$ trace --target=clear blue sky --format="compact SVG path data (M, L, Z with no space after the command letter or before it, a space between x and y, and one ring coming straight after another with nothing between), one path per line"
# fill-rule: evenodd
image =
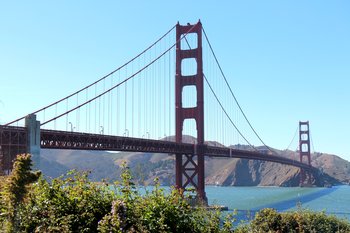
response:
M232 86L239 101L253 125L267 144L280 149L286 148L294 133L299 120L310 120L315 150L336 154L350 161L350 145L349 141L350 123L350 2L345 0L341 1L257 1L87 1L83 1L0 1L0 123L4 123L28 113L68 94L93 81L117 67L142 50L178 21L183 24L188 22L195 23L200 18L208 34L223 68Z

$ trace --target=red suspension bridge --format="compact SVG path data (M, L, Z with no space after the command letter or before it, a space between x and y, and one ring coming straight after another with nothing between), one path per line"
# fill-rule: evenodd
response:
M15 156L19 153L32 153L34 161L39 162L40 148L61 149L95 150L147 152L174 154L176 158L176 187L185 189L189 186L195 187L199 199L206 200L204 176L204 156L250 159L268 161L299 167L301 171L300 176L300 184L311 184L313 175L319 171L311 166L310 155L310 139L308 122L299 122L299 147L300 159L296 160L282 156L265 144L252 125L243 111L229 84L211 45L200 21L193 25L176 25L146 49L126 63L107 75L62 99L4 125L0 125L0 146L1 170L6 173L11 170ZM256 148L248 139L247 130L263 145L263 150ZM185 135L190 135L197 139L193 141L185 141ZM241 144L250 145L243 150L236 146ZM219 141L220 144L208 144L207 141ZM171 135L175 135L173 141Z

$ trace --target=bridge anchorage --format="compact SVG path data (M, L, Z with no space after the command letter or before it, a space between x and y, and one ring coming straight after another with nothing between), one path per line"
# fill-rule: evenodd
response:
M32 114L25 117L25 127L6 126L0 125L0 174L4 174L7 175L11 172L14 160L18 154L27 153L32 154L33 161L34 159L38 164L40 156L40 122L36 121L36 116Z
M310 155L310 147L309 126L308 122L299 122L299 145L300 161L295 160L272 153L267 153L260 151L253 147L249 149L239 149L221 146L214 146L205 144L204 131L204 80L209 87L220 106L221 104L203 72L202 32L205 39L209 42L200 22L194 24L180 25L179 23L175 26L169 32L176 28L176 41L159 56L157 56L146 65L142 64L139 69L130 75L127 71L123 80L112 80L111 88L104 88L105 79L122 69L139 57L144 56L141 60L145 60L145 56L143 52L119 68L95 82L66 97L28 115L4 125L0 125L0 172L9 174L11 170L16 155L22 153L31 153L35 164L40 163L40 149L100 150L113 151L126 151L171 154L175 155L175 186L179 189L185 191L192 187L196 190L196 201L207 203L204 174L204 156L227 158L237 158L275 162L300 168L300 186L310 186L313 181L312 176L318 171L311 166ZM108 105L115 106L111 100L114 95L105 96L121 86L151 66L176 46L176 58L175 62L169 58L166 62L171 67L175 66L175 71L169 68L169 74L172 84L175 73L175 100L168 105L163 101L168 116L175 115L175 122L169 120L170 124L175 125L175 141L150 139L150 126L139 122L138 127L143 127L148 137L143 137L132 135L132 129L129 136L127 124L128 117L122 115L121 111L115 111L114 116L111 109L107 108L112 119L107 119L107 126L122 124L118 117L124 119L126 124L121 127L124 131L124 135L121 131L111 129L101 124L105 119L99 117L100 106L104 110L104 103L97 108L97 101L109 100ZM191 119L195 121L196 129L195 133L197 143L184 143L184 122ZM195 106L188 107L183 96L183 89L190 86L196 99ZM195 73L190 75L184 72L183 62L187 59L195 60ZM185 36L192 34L196 39L192 49ZM56 123L61 119L61 125L65 126L65 130L56 130ZM95 93L101 80L103 84L103 93ZM76 132L70 117L76 112ZM126 102L129 92L125 90L122 96ZM151 102L146 97L149 91L144 91L145 102ZM175 105L175 114L167 108ZM126 112L128 108L126 103L121 108ZM170 126L168 136L174 135ZM24 126L19 126L18 122L24 120ZM79 130L79 120L83 121L80 125L83 129ZM117 122L113 125L111 121L116 118ZM39 114L44 116L39 122ZM137 91L143 91L144 86L140 85L142 87ZM129 108L133 110L134 101ZM148 111L146 106L140 106ZM148 51L153 45L144 50ZM90 115L90 109L94 112ZM52 122L52 128L48 126ZM157 128L161 124L155 124ZM86 128L82 127L85 122ZM174 88L169 86L169 90ZM134 87L133 83L129 86ZM221 105L222 110L226 113ZM85 114L86 118L82 118Z

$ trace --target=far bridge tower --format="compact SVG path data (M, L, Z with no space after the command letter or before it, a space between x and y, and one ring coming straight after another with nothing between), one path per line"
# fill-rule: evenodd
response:
M309 121L300 121L299 124L299 151L300 161L301 163L305 163L311 167L310 136L309 125ZM312 175L311 173L304 170L304 169L300 168L300 186L311 186L312 184Z

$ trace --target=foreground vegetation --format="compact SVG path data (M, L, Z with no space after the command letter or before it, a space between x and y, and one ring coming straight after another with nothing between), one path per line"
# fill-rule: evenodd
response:
M125 167L121 177L121 182L113 185L102 183L96 184L88 180L88 173L77 172L73 171L64 176L54 179L49 182L42 177L40 173L30 171L31 164L30 155L19 155L15 163L11 176L1 178L0 187L0 228L4 232L134 232L350 232L350 223L340 219L320 213L303 210L285 213L278 213L272 209L265 209L259 212L251 222L234 227L234 216L228 214L224 220L220 220L221 215L219 211L213 210L208 210L204 207L192 208L182 193L174 189L167 194L157 185L152 191L148 191L145 195L140 195L132 182L130 171Z

